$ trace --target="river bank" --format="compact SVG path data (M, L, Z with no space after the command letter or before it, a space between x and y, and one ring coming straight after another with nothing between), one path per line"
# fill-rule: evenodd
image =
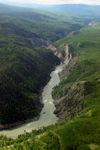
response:
M39 101L34 101L34 102L38 109L38 115L35 117L31 119L27 119L23 121L18 121L14 123L10 124L8 124L0 125L0 130L9 129L14 128L12 127L20 126L20 125L34 121L38 121L39 120L41 111L44 106L42 99L42 93L44 88L48 83L50 81L51 77L49 77L49 78L41 88L40 87L39 94ZM55 67L53 67L52 69L51 67L50 73L55 70Z
M15 123L11 124L0 125L0 130L6 129L10 129L16 126L18 126L29 122L36 121L39 119L40 115L39 113L39 116L32 119L28 119L24 121L19 121Z
M0 132L0 136L1 134L3 135L7 135L9 137L16 137L20 134L23 134L25 129L26 132L31 132L32 130L37 129L43 126L48 126L48 125L56 123L58 121L58 117L55 117L57 116L52 113L56 110L54 109L56 109L53 103L55 101L52 98L51 94L52 90L52 88L58 84L59 84L60 80L58 74L62 69L62 65L58 65L60 66L56 66L55 71L52 71L50 75L50 79L46 86L45 87L41 89L42 95L41 94L43 105L44 103L44 106L41 111L39 116L33 119L31 119L21 122L16 122L18 123L14 124L14 127L10 129L2 130Z

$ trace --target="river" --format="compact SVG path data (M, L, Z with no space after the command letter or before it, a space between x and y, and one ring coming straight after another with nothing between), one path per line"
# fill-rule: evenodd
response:
M56 123L58 119L54 113L53 115L54 110L56 109L53 103L54 100L53 100L51 95L52 89L54 86L59 84L60 80L58 74L58 73L62 71L62 64L58 66L56 66L55 71L52 71L50 75L51 77L51 78L47 85L44 87L42 95L42 100L44 104L44 106L40 114L40 117L38 121L35 121L28 123L15 127L14 127L11 129L4 130L0 131L0 135L3 134L1 135L6 135L8 137L13 137L13 138L18 136L19 134L23 134L25 129L27 131L25 132L30 132L34 129L37 129L43 126L46 126Z

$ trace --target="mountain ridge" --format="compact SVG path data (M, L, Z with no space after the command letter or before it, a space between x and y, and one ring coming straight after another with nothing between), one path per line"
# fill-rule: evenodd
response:
M94 18L96 17L98 21L99 17L100 9L100 5L95 5L79 4L62 4L48 5L44 4L46 5L40 4L21 3L23 4L19 3L6 3L4 4L9 4L9 6L15 6L22 7L23 5L23 8L30 8L38 10L43 10L51 12L55 12L63 14L63 13L67 14L71 14L75 15L75 14L80 16L84 16L86 15L92 17L90 16L95 16Z

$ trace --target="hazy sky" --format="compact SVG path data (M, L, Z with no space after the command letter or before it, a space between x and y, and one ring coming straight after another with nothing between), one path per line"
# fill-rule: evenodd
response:
M33 3L46 4L83 4L96 5L100 5L100 0L3 0L3 2L16 2L20 3L18 2L25 3ZM1 3L2 0L0 0Z

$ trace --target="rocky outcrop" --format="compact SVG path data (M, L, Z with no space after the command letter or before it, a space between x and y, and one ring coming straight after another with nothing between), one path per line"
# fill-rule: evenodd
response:
M64 57L62 56L61 52L56 51L54 54L63 62L64 61Z
M62 56L61 52L57 52L56 50L55 55L57 56L61 59L59 60L62 60L63 64L64 62L63 71L59 73L59 76L61 81L66 78L67 78L70 73L73 69L75 65L75 60L78 55L79 54L73 54L69 52L70 48L68 44L65 45L64 56Z
M51 49L52 51L56 51L57 50L56 47L52 46L54 45L49 45L45 48L47 49Z
M54 102L56 109L54 113L59 117L59 121L65 120L66 119L68 120L77 115L78 115L78 112L82 109L83 105L82 101L84 97L83 92L84 91L83 84L85 82L79 82L74 84L70 87L63 90L58 96L54 95L53 91L52 94L53 99L55 99L55 102ZM70 74L73 69L75 65L75 60L77 56L78 58L78 54L73 54L69 52L70 50L70 48L68 44L66 44L65 47L65 55L63 56L59 53L56 52L56 55L62 60L63 60L64 65L63 67L63 71L59 73L59 76L61 81L66 78L67 78L69 74Z
M69 47L68 43L67 45L66 43L65 50L65 58L64 63L67 64L68 64L68 63L70 60Z
M72 58L72 53L69 53L69 50L70 48L68 44L62 46L65 46L65 50L63 51L64 53L62 56L62 52L55 51L54 55L55 54L58 58L59 57L61 61L65 64L69 64L68 63Z
M68 120L74 117L75 116L77 116L81 109L82 110L84 106L84 105L83 101L82 101L84 97L83 92L84 91L83 84L85 82L78 82L80 83L76 83L71 86L72 87L66 88L59 96L59 100L58 97L52 97L55 99L55 103L54 101L56 107L56 111L55 109L54 114L58 115L56 116L59 117L59 121L65 120L66 119Z
M30 39L32 43L33 44L39 47L46 47L44 48L48 47L48 46L51 42L48 38L47 40L40 38L34 37Z
M70 60L67 65L64 65L63 70L63 71L59 73L60 82L61 81L63 81L61 80L66 79L73 69L75 65L75 58L74 58Z
M33 37L34 38L30 38L31 43L39 47L46 47L44 48L49 49L53 51L53 52L57 50L56 47L50 44L52 42L48 39L46 40L41 38Z

